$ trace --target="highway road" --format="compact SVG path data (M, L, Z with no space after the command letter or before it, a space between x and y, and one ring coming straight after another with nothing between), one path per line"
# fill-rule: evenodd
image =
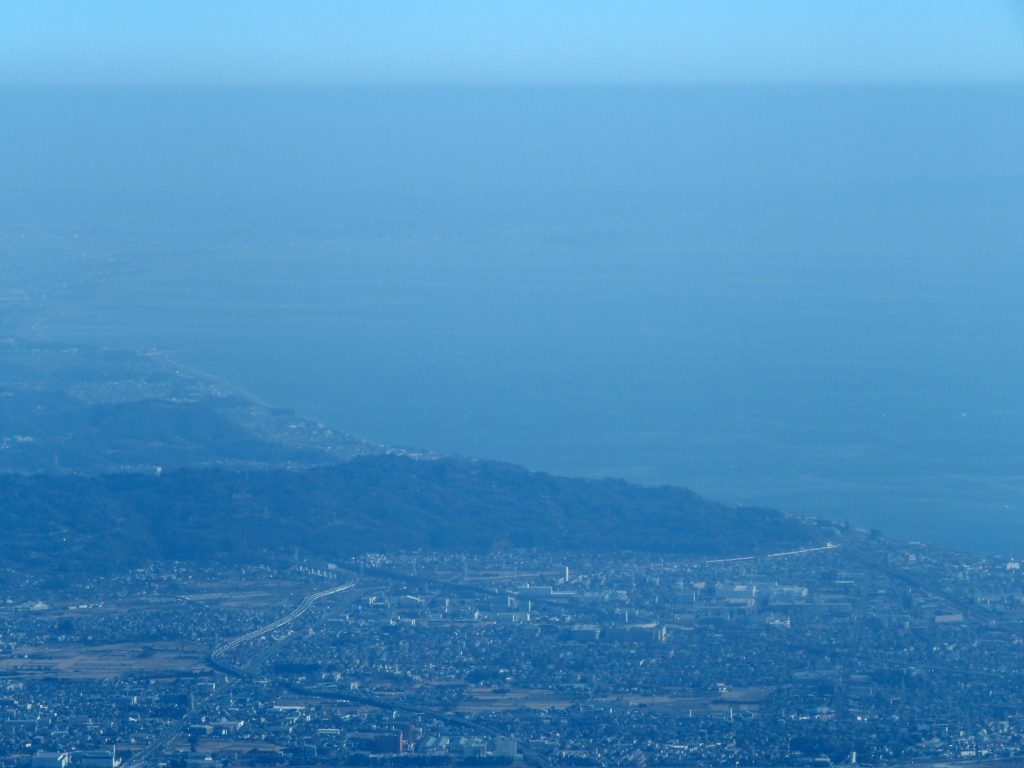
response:
M805 548L765 554L761 555L752 555L727 558L713 559L709 559L705 561L708 564L715 564L730 563L754 560L797 556L810 553L835 550L839 548L840 545L829 542L822 546Z
M218 659L233 648L267 634L288 624L305 614L314 603L324 598L350 589L355 585L354 581L309 595L291 613L246 634L231 640L217 647L211 654L211 658Z
M211 659L215 661L234 648L281 628L301 617L318 601L335 594L346 591L354 587L355 581L347 583L311 594L305 597L295 609L286 615L252 631L221 644L210 653ZM149 759L167 747L189 724L191 710L181 721L170 721L162 732L149 744L133 756L125 763L124 768L137 768L145 765Z

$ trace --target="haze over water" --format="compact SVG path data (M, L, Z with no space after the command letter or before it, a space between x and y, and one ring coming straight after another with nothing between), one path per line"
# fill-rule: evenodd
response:
M661 88L37 89L5 90L4 137L25 151L0 155L0 225L18 237L45 238L62 251L115 260L119 270L30 316L17 333L139 349L159 348L273 403L382 443L515 461L540 470L686 485L710 497L880 526L887 534L1008 553L1024 553L1024 397L1024 317L1019 294L1024 281L1024 91L1018 86L726 86Z

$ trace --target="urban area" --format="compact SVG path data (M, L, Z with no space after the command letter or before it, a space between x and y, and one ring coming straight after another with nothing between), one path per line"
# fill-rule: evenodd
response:
M41 579L4 581L0 616L0 763L3 768L259 766L703 765L798 766L982 763L1013 760L1024 751L1024 577L1016 560L972 557L884 539L875 533L837 528L834 542L811 549L721 560L686 560L663 556L516 551L458 554L423 551L398 555L369 554L333 563L296 560L270 565L164 564L66 587Z

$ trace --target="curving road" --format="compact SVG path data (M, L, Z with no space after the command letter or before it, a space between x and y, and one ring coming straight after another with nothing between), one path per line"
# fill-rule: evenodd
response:
M246 634L231 640L219 646L212 651L211 657L215 659L219 658L232 649L242 644L255 639L286 625L305 614L316 601L334 594L350 589L355 585L354 581L333 588L309 595L289 614Z
M215 661L231 650L242 644L262 636L288 624L305 614L316 601L350 589L355 585L355 581L341 585L306 596L296 608L286 615L257 629L224 643L213 650L210 655L211 660ZM138 768L145 765L147 760L168 745L181 734L184 727L188 724L189 718L188 713L181 721L169 722L164 730L149 744L133 756L124 764L124 768Z

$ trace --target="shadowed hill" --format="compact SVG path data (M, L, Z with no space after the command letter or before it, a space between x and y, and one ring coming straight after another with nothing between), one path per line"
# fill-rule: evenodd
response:
M639 550L698 556L766 551L814 540L812 527L775 511L726 507L679 488L643 488L620 481L572 479L531 472L519 467L491 462L456 460L418 460L400 456L372 456L335 466L296 471L265 470L242 473L218 469L186 469L161 475L119 474L96 476L0 476L0 521L6 534L0 541L0 556L10 568L75 573L129 566L155 559L199 560L213 557L243 561L289 557L296 549L307 555L340 558L362 552L423 548L478 550L501 546L580 550Z

